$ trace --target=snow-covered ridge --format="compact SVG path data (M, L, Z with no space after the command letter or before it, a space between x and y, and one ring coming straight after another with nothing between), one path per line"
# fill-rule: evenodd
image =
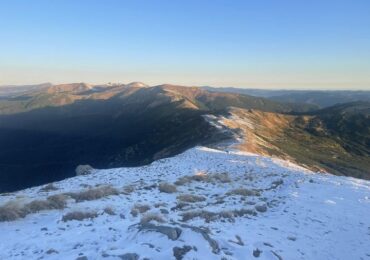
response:
M370 182L358 179L317 174L285 161L237 151L224 151L201 147L196 147L172 158L163 159L144 167L98 170L89 175L75 177L53 184L56 190L44 191L42 186L0 196L0 206L15 200L21 205L37 200L44 200L55 194L70 194L66 209L44 210L13 221L0 222L0 259L191 259L366 259L370 257ZM117 194L91 200L79 200L73 195L82 191L99 189L100 185L109 185L117 190ZM75 211L92 213L89 219L68 221L65 216Z

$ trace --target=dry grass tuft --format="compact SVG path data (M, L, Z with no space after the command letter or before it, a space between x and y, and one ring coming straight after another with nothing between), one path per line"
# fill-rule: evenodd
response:
M161 183L160 183L158 187L160 192L169 193L173 193L177 192L177 187L174 185L169 183L163 182Z
M61 194L57 195L50 196L45 200L35 200L28 203L22 205L16 201L11 201L0 207L0 222L7 221L13 221L20 218L23 218L29 214L34 213L45 210L62 209L66 206L67 197Z
M127 195L130 194L135 191L135 189L133 185L127 185L123 187L123 193Z
M212 212L204 210L191 211L185 212L181 214L182 218L182 221L185 222L191 220L195 218L200 218L204 220L204 221L208 223L220 219L225 219L231 222L234 222L234 218L237 217L242 217L247 215L251 215L255 216L256 214L257 213L253 210L249 209L235 209L237 210L224 211L216 212Z
M116 215L115 210L114 212L113 208L109 207L105 207L103 211L105 212L103 213L105 213L112 216L112 215Z
M76 200L76 202L88 201L95 200L105 197L113 195L119 195L119 191L115 188L111 186L100 186L96 188L94 188L88 189L88 190L76 193L67 193L65 194L69 196Z
M188 194L182 194L178 196L177 195L177 200L181 201L182 202L186 202L193 203L205 201L206 199L205 197L196 195Z
M155 203L154 206L156 208L162 207L166 207L168 204L164 202L157 202L159 203Z
M145 204L135 204L131 210L131 215L135 217L138 216L139 212L141 214L147 212L151 207L149 205Z
M182 214L181 213L182 219L182 221L185 222L191 220L195 218L199 218L204 219L207 223L213 221L217 219L217 213L212 212L204 210L199 210L195 211L191 211L185 212Z
M231 195L248 196L260 196L260 195L259 191L251 189L241 188L236 188L238 189L234 189L226 193L226 195Z
M216 181L223 183L230 183L232 181L228 173L224 172L226 173L216 173L211 175L211 178Z
M48 184L42 187L39 191L42 192L46 192L58 190L58 188L53 185L55 184L51 183L49 184Z
M11 201L0 207L0 222L11 221L13 221L17 219L25 217L28 214L18 202L14 201Z
M175 185L180 186L193 182L201 182L214 183L218 182L225 183L229 183L232 181L228 173L217 173L207 174L203 172L201 172L194 175L188 176L183 176L176 180Z
M164 223L165 221L164 219L160 214L156 213L145 213L147 214L143 215L140 221L141 224L145 224L150 222L155 221L159 223Z
M99 215L95 212L88 212L76 211L72 211L74 212L70 212L63 216L62 219L63 222L72 221L72 220L81 221L87 219L92 219L97 217Z

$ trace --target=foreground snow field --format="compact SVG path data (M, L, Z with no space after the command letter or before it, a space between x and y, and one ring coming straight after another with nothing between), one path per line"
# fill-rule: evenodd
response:
M314 173L285 161L234 151L223 151L201 147L197 147L175 157L157 161L145 167L98 170L89 175L79 176L55 183L52 188L38 187L0 196L0 206L8 205L10 201L19 207L36 200L43 200L55 194L67 194L67 206L63 209L42 210L12 221L0 221L0 259L210 259L370 259L370 182L351 178ZM110 185L111 194L80 198L76 194L82 191L96 191ZM78 212L83 217L74 219L70 212Z

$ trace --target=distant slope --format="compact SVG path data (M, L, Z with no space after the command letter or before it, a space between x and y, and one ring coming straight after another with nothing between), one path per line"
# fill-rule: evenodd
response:
M304 112L310 107L278 102L263 98L239 94L210 92L201 88L170 85L148 86L138 81L128 84L117 84L95 85L79 83L46 86L21 93L8 95L0 101L0 191L19 189L72 176L77 165L90 163L93 167L102 168L143 165L158 159L177 154L193 146L220 142L230 138L230 131L221 131L204 119L205 115L223 116L237 108L247 111L259 111L261 123L265 121L267 113L273 118L280 118L288 121L282 126L277 122L271 122L266 128L272 135L264 141L270 145L275 145L275 132L280 133L282 129L286 129L278 149L280 153L287 154L298 161L313 165L317 164L324 169L337 169L336 174L343 174L339 167L333 167L328 164L339 162L345 169L354 168L344 174L366 178L363 172L367 165L356 160L368 154L368 141L360 138L368 131L362 128L363 122L368 117L345 116L343 121L340 116L334 123L332 114L340 115L344 109L315 112ZM326 140L338 146L340 159L331 160L326 149L311 146L313 140L317 145ZM306 138L310 138L305 149L314 153L316 158L307 160L307 152L302 152ZM324 132L320 133L317 126L325 122ZM354 125L358 132L354 134L359 141L351 138ZM302 118L291 123L287 118ZM336 148L331 152L336 156ZM355 157L343 157L342 154ZM322 156L322 163L317 157ZM285 138L287 132L290 136Z
M71 104L79 100L106 100L115 97L119 97L122 102L132 104L137 103L150 102L149 99L155 102L170 102L179 101L184 107L206 111L220 111L225 110L231 106L243 108L251 108L265 111L285 113L288 112L298 112L307 111L309 106L299 106L270 100L263 98L234 93L218 93L207 91L197 87L189 87L173 85L162 85L151 87L139 82L134 82L129 84L105 85L91 85L84 83L77 83L47 86L47 87L32 89L26 93L16 93L0 99L0 114L12 114L50 106L61 106Z
M41 90L49 87L53 85L49 83L43 83L45 84L29 85L20 85L22 86L14 85L4 85L0 86L0 98L3 97L7 96L18 95L28 93L34 91Z
M254 89L238 88L226 87L222 88L206 87L202 87L209 91L225 93L236 93L249 95L267 98L272 100L285 103L308 104L322 108L332 106L336 104L360 101L370 102L370 91L357 91L337 90L333 91L299 90L272 90Z
M359 178L370 179L370 119L369 115L370 103L358 102L331 107L304 115L284 115L253 110L231 109L229 117L222 119L223 124L235 130L237 134L243 141L238 147L243 150L266 155L274 155L286 159L293 160L315 170L324 170L334 174L358 177Z

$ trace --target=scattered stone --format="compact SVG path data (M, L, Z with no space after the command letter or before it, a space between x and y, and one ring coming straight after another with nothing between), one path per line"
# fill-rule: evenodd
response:
M186 245L182 247L174 247L173 250L173 254L176 259L177 260L182 260L183 258L188 252L192 250L192 248L193 247Z
M122 260L137 260L139 259L139 255L135 253L127 253L125 254L117 256Z
M58 254L59 252L57 250L53 249L50 249L46 251L46 254Z
M85 256L80 256L75 259L77 260L87 260L89 259Z
M262 252L262 251L257 248L258 249L253 250L253 256L257 258L259 257Z
M255 208L257 211L262 213L267 211L267 205L265 204L259 204L255 205Z
M160 212L163 214L169 214L169 211L166 209L162 209L164 208L160 209Z

